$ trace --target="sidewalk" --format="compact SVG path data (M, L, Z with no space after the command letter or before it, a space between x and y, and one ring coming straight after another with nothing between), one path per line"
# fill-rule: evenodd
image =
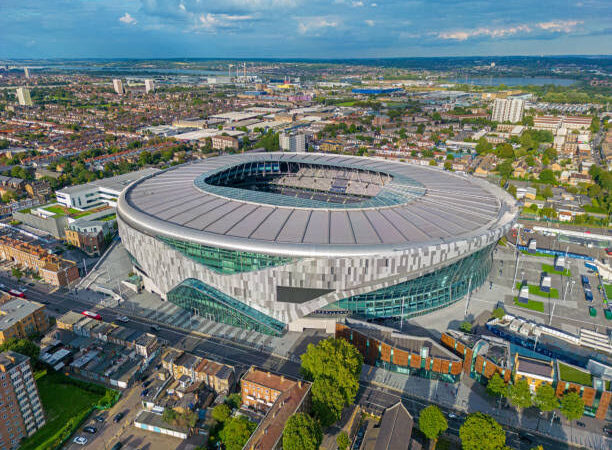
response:
M610 448L608 441L604 436L595 432L569 425L563 417L560 424L555 423L551 426L549 420L543 419L534 414L532 410L523 411L520 420L515 407L497 409L495 400L486 393L485 388L473 379L464 376L460 382L455 384L396 373L379 368L364 365L360 380L385 386L393 390L447 407L456 409L466 413L481 412L491 415L501 424L534 432L575 445L597 450L606 450Z

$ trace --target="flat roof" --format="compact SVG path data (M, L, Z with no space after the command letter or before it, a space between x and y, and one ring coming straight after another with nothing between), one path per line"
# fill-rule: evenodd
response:
M85 190L94 189L104 189L117 192L117 195L130 184L138 179L152 175L161 171L156 168L146 168L140 170L112 177L96 180L92 182L84 184L66 187L56 191L56 193L65 194L74 194Z
M39 303L20 299L14 299L0 305L0 330L5 330L29 316L38 310L44 308L44 305Z
M503 190L483 180L437 169L381 159L327 154L255 153L214 157L178 166L139 180L122 194L118 202L118 216L122 221L146 234L194 242L215 247L275 254L314 256L352 256L401 250L468 240L478 244L474 250L498 239L513 223L518 213L515 200ZM341 204L324 202L320 199L306 199L269 192L262 192L206 183L206 178L238 165L257 162L312 164L340 170L357 170L386 175L390 180L373 196L361 202Z

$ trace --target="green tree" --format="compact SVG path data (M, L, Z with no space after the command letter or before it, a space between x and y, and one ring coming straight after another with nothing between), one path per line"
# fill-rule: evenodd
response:
M560 409L562 414L570 421L579 419L583 416L584 412L584 401L577 392L572 391L567 393L562 397L561 401L561 405Z
M336 443L338 446L339 450L347 450L350 444L350 441L348 436L346 432L345 431L341 431L336 438Z
M28 339L24 339L10 338L0 345L0 353L9 350L22 354L31 358L31 363L34 364L38 359L40 349L35 343Z
M244 415L231 419L226 422L219 434L220 439L224 445L226 450L241 450L244 446L257 426L255 423L250 421Z
M497 371L488 381L486 389L489 394L496 397L502 397L506 395L508 391L508 385L503 379Z
M508 187L508 191L512 196L516 198L517 192L517 187L515 185L511 184Z
M492 144L491 143L487 141L485 137L481 137L477 142L478 142L475 148L476 151L479 155L491 152L493 148Z
M283 432L283 450L317 450L321 444L323 435L321 428L318 422L307 414L303 413L297 413L290 417L286 423Z
M539 177L539 181L546 184L556 184L557 181L554 172L550 169L545 169L540 172Z
M239 409L242 404L242 398L240 394L238 393L233 393L226 398L225 403L226 404L232 409Z
M471 333L472 329L472 325L471 323L467 321L463 321L460 325L459 329L464 332L467 333Z
M12 276L16 278L19 282L20 280L24 275L23 271L18 267L13 267L11 270Z
M496 450L505 448L506 435L503 429L491 416L478 412L469 415L462 426L460 427L459 434L461 441L463 450Z
M542 411L547 412L552 411L559 406L559 402L555 394L555 390L551 385L547 384L541 384L536 390L536 392L534 400L534 404Z
M448 427L447 421L443 414L438 407L434 405L430 405L422 410L419 417L419 428L427 438L435 442L438 438Z
M447 160L447 161L444 162L444 170L451 171L452 169L452 161Z
M521 378L516 382L508 387L508 398L511 404L519 409L527 408L533 405L533 401L531 391L528 383L525 378Z
M497 170L502 177L507 179L508 178L512 175L513 171L512 162L508 159L506 160L505 160L497 166Z
M312 409L313 413L325 428L340 419L342 410L346 403L345 397L339 388L331 378L326 376L321 376L316 379L311 388L312 398Z
M499 307L492 311L492 316L497 319L502 319L505 315L505 310L501 307Z
M223 423L227 421L227 420L231 415L231 410L229 406L225 404L218 404L213 408L212 415L213 419L214 419L218 422Z
M353 345L344 339L329 338L319 342L316 346L312 344L308 345L307 350L301 357L302 362L301 371L307 379L316 381L320 376L326 376L337 383L348 405L353 402L359 387L359 379L363 362L363 357Z

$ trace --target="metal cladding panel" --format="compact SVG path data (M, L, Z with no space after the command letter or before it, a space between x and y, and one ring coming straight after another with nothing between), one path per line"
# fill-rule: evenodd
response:
M205 203L198 207L188 210L183 213L175 215L171 221L172 222L181 225L185 225L198 217L203 215L212 210L221 206L227 203L226 199L218 198L213 198L213 200Z
M210 210L206 213L199 216L186 224L186 226L200 230L204 230L208 226L218 220L222 217L234 210L242 206L240 203L226 202L217 208Z
M370 222L376 230L377 234L382 240L385 243L397 243L404 242L406 239L397 230L385 217L381 215L379 211L373 210L371 211L366 211L365 215L366 214Z
M420 229L406 219L393 209L384 209L379 212L388 220L393 223L408 241L425 241L432 238L427 234L426 230Z
M329 229L330 225L329 220L329 211L324 211L314 210L312 213L302 242L308 243L323 244L329 243Z
M435 213L429 208L420 204L411 210L411 211L423 218L427 223L435 223L437 227L443 230L449 235L456 235L460 234L461 227L453 223L449 220ZM444 214L448 214L446 211Z
M254 218L250 216L250 213L256 209L257 205L248 204L244 204L211 223L205 230L209 232L225 234L231 227L240 222L245 222L251 225L252 229L259 222L254 221Z
M335 211L330 213L330 242L336 244L355 244L355 240L350 221L346 212L345 211L337 212Z
M250 237L254 239L259 239L265 241L274 241L277 237L285 225L288 219L292 214L293 210L284 208L276 208L252 233Z
M200 197L196 197L180 202L167 202L155 208L151 208L149 212L156 215L163 220L171 219L172 217L185 211L197 208L205 203L214 199L213 197L203 199Z
M303 242L303 237L307 226L311 211L305 210L294 210L285 223L276 240L279 242L292 242L299 243Z
M364 211L350 211L348 213L356 240L361 243L372 244L380 243L381 241L375 230L365 215Z
M441 238L445 238L450 236L450 233L446 230L442 228L435 223L432 223L421 216L417 213L416 206L411 209L399 209L395 211L406 219L412 223L420 230L425 232L434 239Z
M248 237L256 230L260 228L262 224L273 212L274 208L270 207L260 206L249 214L249 220L240 220L225 233L229 235L241 237ZM254 224L259 224L255 226Z

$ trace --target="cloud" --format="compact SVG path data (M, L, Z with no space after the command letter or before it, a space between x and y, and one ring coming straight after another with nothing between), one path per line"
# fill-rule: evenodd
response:
M118 20L123 23L130 25L133 25L137 23L136 19L134 19L128 12L124 12L126 13L121 17Z
M253 20L255 16L249 15L216 14L209 13L202 14L198 17L198 21L194 28L197 29L201 29L213 32L220 28L227 28L232 27L234 23L245 21Z
M374 20L369 19L364 21L368 26L373 27L375 24Z
M575 20L555 20L557 21L543 22L532 24L520 24L512 26L492 28L488 27L483 27L472 30L443 32L437 33L438 38L448 40L464 41L473 37L486 36L492 38L500 38L520 34L527 34L536 31L542 31L554 33L569 33L575 30L576 26L584 22Z
M315 31L319 31L328 28L335 28L339 26L339 22L337 20L321 16L319 17L314 17L302 18L299 23L298 30L300 34L305 34L309 32Z

